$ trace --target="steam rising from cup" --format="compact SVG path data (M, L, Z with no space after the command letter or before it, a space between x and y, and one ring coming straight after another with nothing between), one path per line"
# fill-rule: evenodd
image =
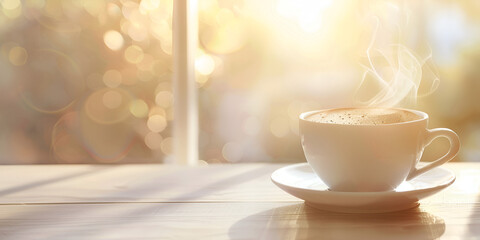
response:
M432 54L430 48L423 57L417 55L413 50L402 44L400 40L395 43L390 43L381 47L376 43L377 35L381 22L379 18L375 17L375 24L372 36L366 51L366 64L361 64L365 69L362 79L356 93L355 99L361 106L376 107L402 107L415 105L418 97L429 95L437 89L439 82L432 59ZM421 83L424 91L420 92Z

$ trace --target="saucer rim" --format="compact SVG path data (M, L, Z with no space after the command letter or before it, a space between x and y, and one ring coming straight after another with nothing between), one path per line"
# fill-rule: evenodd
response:
M328 193L342 195L364 195L362 196L369 195L400 195L414 193L418 194L427 193L431 192L435 190L439 190L447 187L454 183L456 179L455 173L451 170L447 168L441 166L435 167L441 169L447 172L450 177L449 179L442 183L431 187L416 189L401 191L399 192L394 190L390 191L368 192L350 192L340 191L322 190L307 188L284 184L274 179L273 175L282 170L283 171L290 168L295 168L300 167L304 165L311 167L308 162L304 162L298 163L288 165L280 168L276 170L271 174L270 178L273 183L282 189L284 187L297 189L310 192L319 193ZM406 182L409 182L417 178L414 178ZM424 175L429 173L428 170Z

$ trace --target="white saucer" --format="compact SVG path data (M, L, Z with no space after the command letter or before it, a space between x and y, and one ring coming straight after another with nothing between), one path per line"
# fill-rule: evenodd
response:
M436 193L452 184L455 180L455 176L453 172L447 169L441 167L437 167L409 181L402 183L395 191L377 192L337 192L328 190L327 186L321 181L311 168L308 163L300 163L284 167L275 171L271 176L272 181L279 187L288 193L294 196L304 200L307 205L323 210L339 212L364 213L374 213L398 211L415 207L419 205L418 201L421 199Z

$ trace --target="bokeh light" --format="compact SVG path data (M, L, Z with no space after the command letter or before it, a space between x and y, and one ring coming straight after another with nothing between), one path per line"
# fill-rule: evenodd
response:
M205 47L209 51L220 54L228 54L237 51L242 48L247 40L247 32L245 24L239 20L235 19L231 19L228 21L223 23L217 28L207 28L201 33L200 38L201 42Z
M161 143L161 148L162 152L166 155L171 155L173 152L173 141L172 137L167 137L169 138L165 138Z
M28 56L28 54L26 50L24 48L20 47L13 47L9 52L9 59L12 64L16 66L20 66L25 64L27 60Z
M106 86L112 88L118 87L122 82L122 74L117 70L112 69L105 72L103 76L103 81Z
M111 90L108 90L110 91L106 91L103 95L102 100L103 105L108 108L111 109L115 109L120 107L122 103L122 96L119 92Z
M211 75L215 68L215 63L212 57L206 54L202 54L201 56L196 58L195 65L196 71L203 75Z
M154 150L161 149L163 138L159 133L149 132L145 137L144 142L145 140L145 144L151 149Z
M416 57L431 54L438 66L438 72L427 71L427 64L414 68L425 76L414 91L419 91L417 103L404 106L425 111L431 116L430 127L448 127L458 132L462 141L462 152L457 160L479 161L480 111L478 105L480 40L477 5L474 1L446 2L407 2L395 0L377 1L285 0L203 0L198 2L198 49L195 62L200 122L200 163L259 161L283 162L304 160L298 133L298 115L303 111L354 105L365 66L370 66L365 55L375 27L373 15L381 22L375 42L376 46L401 40ZM172 162L174 114L172 41L173 29L172 17L174 0L61 0L0 0L0 73L0 110L6 114L0 121L0 128L4 141L0 141L0 151L4 159L19 159L18 163L83 163ZM394 47L372 52L372 62L382 62ZM444 149L434 143L423 155L431 160ZM438 75L441 81L437 86L426 79L430 75ZM382 67L379 72L388 77L389 67ZM376 90L365 81L367 92Z
M8 18L13 19L20 17L22 13L22 8L21 1L19 0L4 0L1 2L2 10L3 14Z
M74 163L83 162L87 161L90 157L87 151L86 151L82 142L78 137L78 133L76 130L79 124L78 119L78 112L69 112L61 117L55 124L52 131L52 138L51 140L52 148L56 161L60 163Z
M238 143L232 142L228 142L230 143L227 143L223 146L222 151L223 158L230 162L237 162L241 160L242 159L244 150L242 146Z
M138 118L142 118L148 115L148 110L149 110L148 106L144 101L140 99L135 99L137 100L132 101L129 108L132 115Z
M121 11L120 7L117 4L110 2L108 3L107 4L107 11L108 15L110 15L112 17L118 17L121 15Z
M20 0L3 0L1 3L1 4L4 9L11 10L15 9L19 7L20 7L21 3Z
M173 100L171 83L172 73L172 22L173 0L148 0L143 1L117 0L113 1L79 0L52 1L48 0L2 0L0 4L0 30L3 36L0 40L0 70L3 76L0 82L0 92L5 93L0 105L3 112L12 112L11 118L2 118L0 130L19 146L12 148L0 142L0 151L9 159L20 159L25 163L85 163L150 162L162 162L171 152L171 139L170 122L173 118ZM52 151L54 158L48 157Z
M157 105L162 107L164 108L168 108L172 106L173 102L173 94L169 91L161 91L157 93L155 97L155 101Z
M147 123L148 128L153 132L157 132L155 133L161 132L165 129L167 125L167 121L165 117L161 115L156 114L149 117Z
M137 63L141 62L144 56L143 49L136 45L131 45L125 50L125 54L124 55L126 60L131 63Z
M132 98L130 94L126 91L118 88L114 89L106 89L100 89L88 96L85 102L84 109L87 116L91 119L99 123L110 124L120 122L126 119L129 115L129 104Z
M58 113L63 111L70 107L83 93L86 86L85 82L82 78L82 73L77 63L69 56L56 50L50 49L41 49L30 52L24 66L29 70L19 69L16 76L21 89L21 99L27 106L36 111L43 113ZM15 58L16 63L22 63L27 57L23 58ZM24 50L20 49L18 52L23 56Z
M116 50L115 51L119 50L123 47L124 41L123 36L118 32L114 30L108 30L104 35L104 41L106 46L112 50Z

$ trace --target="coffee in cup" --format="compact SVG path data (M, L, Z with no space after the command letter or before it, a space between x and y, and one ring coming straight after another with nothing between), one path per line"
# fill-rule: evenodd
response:
M300 134L305 155L308 162L315 172L330 189L336 191L359 192L368 192L389 191L393 190L404 181L411 179L433 168L449 161L458 153L460 145L458 137L452 130L443 128L427 129L428 115L419 111L395 108L338 108L302 113L300 117ZM421 168L416 167L426 146L436 137L446 137L450 142L450 148L447 154Z
M371 125L390 124L402 122L406 122L420 119L420 116L412 112L400 109L393 109L371 108L344 108L342 109L334 109L323 111L310 115L306 120L314 122L325 123L341 124L350 125Z

